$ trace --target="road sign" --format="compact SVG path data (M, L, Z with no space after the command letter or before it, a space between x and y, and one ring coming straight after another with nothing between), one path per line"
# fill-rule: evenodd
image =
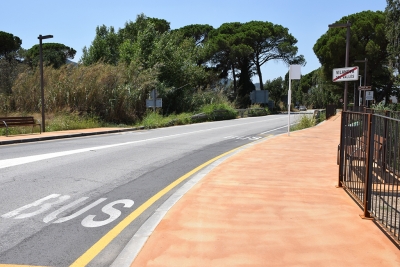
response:
M350 67L340 68L333 69L333 82L352 81L358 80L358 76L359 70L358 66L354 67Z
M151 108L154 107L154 99L147 99L146 102L146 106L147 108ZM157 98L156 101L156 107L162 107L162 98Z
M367 91L372 89L372 87L370 86L360 86L359 85L358 90L367 90Z
M368 101L374 100L374 92L372 91L366 91L365 93L367 94L365 96L367 97L365 99Z

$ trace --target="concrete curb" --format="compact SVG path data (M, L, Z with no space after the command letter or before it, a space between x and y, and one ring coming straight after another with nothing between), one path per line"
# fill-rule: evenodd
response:
M82 137L95 135L108 134L124 132L133 131L144 129L144 127L138 127L134 128L126 128L118 130L110 130L94 132L89 132L75 133L62 135L46 136L42 136L32 137L24 139L20 139L0 141L0 145L6 145L20 143L25 143L43 141L53 140L58 139L62 139L78 137Z

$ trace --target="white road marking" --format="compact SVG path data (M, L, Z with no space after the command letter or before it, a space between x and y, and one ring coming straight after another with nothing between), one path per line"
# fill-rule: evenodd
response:
M134 205L134 201L129 199L121 199L123 200L118 200L110 203L106 205L101 209L104 213L109 215L110 216L108 219L101 221L94 221L95 216L97 215L89 215L82 220L81 224L85 227L86 227L90 228L103 226L112 222L118 218L121 214L120 210L114 208L113 206L117 204L124 204L123 208L129 208L133 206Z
M29 163L47 159L70 155L87 152L89 151L106 149L115 147L128 145L141 143L151 141L159 140L173 137L177 137L191 134L210 131L214 130L246 125L247 124L260 123L260 121L253 122L231 125L214 128L196 131L183 133L153 138L116 144L79 149L45 154L22 157L10 159L0 160L0 169L15 166ZM274 118L267 121L282 119L280 118Z
M67 205L66 205L55 211L46 216L43 220L43 222L47 223L52 221L56 219L59 214L72 207L89 198L87 197L83 197L79 199L72 202Z
M101 198L87 206L71 215L66 217L61 218L55 221L54 223L62 223L70 220L75 218L89 210L94 207L106 200L108 198Z
M285 128L289 127L286 125L284 126L270 130L260 133L260 134L264 134L275 131L276 130L282 129Z
M14 218L17 219L21 219L35 216L36 215L44 212L50 209L52 205L60 203L70 198L70 196L61 196L60 198L60 194L52 194L50 195L45 197L34 202L19 208L15 210L5 214L0 217L5 218L11 218L17 215L22 211L23 211L32 207L35 207L40 205L44 202L50 199L57 198L59 197L59 200L56 201L51 203L47 203L43 204L39 210L29 213L22 214Z
M17 209L2 215L1 218L10 219L26 219L43 213L56 204L62 203L71 197L68 195L52 194L50 195L23 206ZM109 216L107 219L99 221L94 220L97 215L88 215L81 222L82 226L90 228L99 227L106 225L116 220L121 216L122 212L114 207L116 204L123 204L122 208L129 208L134 205L134 201L129 199L120 199L112 202L104 206L101 211ZM52 212L43 218L43 222L48 223L56 219L58 215L76 205L88 199L88 197L82 197ZM52 223L62 223L73 219L81 215L96 206L105 201L108 198L101 198L96 201L88 205L71 215L60 218ZM39 206L41 207L33 212L20 214L22 211ZM49 203L45 201L58 198L58 200Z

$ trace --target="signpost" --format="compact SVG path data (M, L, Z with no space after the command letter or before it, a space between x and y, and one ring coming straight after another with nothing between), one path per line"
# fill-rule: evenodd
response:
M359 86L358 89L359 90L367 91L372 89L372 87L370 86Z
M332 78L333 76L333 82L351 81L355 81L358 80L358 76L359 70L358 66L354 67L350 67L340 68L333 69L333 73Z
M289 81L288 100L288 136L290 136L290 117L291 99L291 81L292 79L296 80L300 80L301 76L301 65L290 65L289 72Z

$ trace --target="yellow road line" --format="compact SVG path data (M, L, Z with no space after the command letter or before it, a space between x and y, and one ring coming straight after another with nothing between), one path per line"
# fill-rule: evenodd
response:
M242 147L238 147L238 148L231 150L216 157L208 161L197 167L191 171L182 176L173 182L149 199L138 208L130 214L123 220L105 235L83 254L74 262L69 267L79 267L86 266L94 258L115 238L130 224L140 215L148 208L163 196L175 187L195 173L219 159L241 148Z

